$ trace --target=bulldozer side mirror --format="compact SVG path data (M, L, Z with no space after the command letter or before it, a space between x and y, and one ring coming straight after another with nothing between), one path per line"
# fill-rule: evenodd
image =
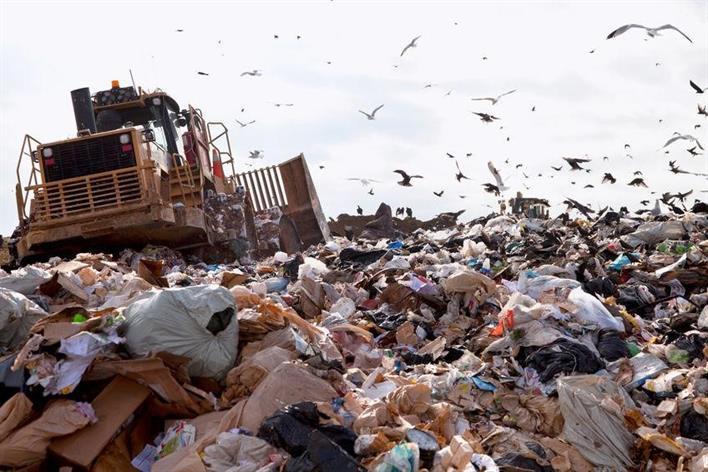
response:
M175 120L175 123L176 127L180 128L186 126L187 124L187 119L183 117L179 117L179 118Z
M144 130L142 133L144 143L145 142L154 142L155 140L155 135L153 131L151 130Z

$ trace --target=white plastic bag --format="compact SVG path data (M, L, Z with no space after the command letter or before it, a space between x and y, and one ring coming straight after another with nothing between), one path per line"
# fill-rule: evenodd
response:
M11 351L17 348L22 342L35 322L48 314L36 304L20 293L6 288L0 288L0 353L6 350Z
M222 379L233 365L237 356L238 324L234 299L228 289L215 285L199 285L182 288L172 288L155 292L152 296L138 300L126 308L124 312L126 320L122 327L125 331L126 344L131 355L141 357L146 356L151 352L164 351L188 357L192 360L188 365L189 375ZM208 328L210 321L219 325L219 317L222 321L227 321L229 308L232 313L224 328L214 334ZM218 313L224 313L217 317L212 316Z
M568 301L574 304L577 308L574 315L577 319L586 323L594 324L602 328L607 328L622 332L624 332L624 327L621 321L613 317L610 313L598 299L584 291L579 287L572 290L568 296Z

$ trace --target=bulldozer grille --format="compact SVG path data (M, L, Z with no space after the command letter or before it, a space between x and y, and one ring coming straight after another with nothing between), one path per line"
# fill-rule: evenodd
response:
M43 160L45 182L52 182L136 166L135 155L132 143L129 150L125 150L119 140L121 134L110 135L52 145L53 154L50 160Z
M34 209L32 213L32 219L36 222L55 222L83 215L99 215L109 213L116 210L124 210L141 203L144 196L138 166L123 169L38 185L30 188L34 193Z

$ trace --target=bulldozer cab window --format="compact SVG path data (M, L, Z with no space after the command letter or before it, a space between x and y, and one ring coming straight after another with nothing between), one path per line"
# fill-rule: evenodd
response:
M145 124L146 129L152 130L155 138L154 144L162 150L167 153L169 152L169 142L161 121L157 120L152 120Z

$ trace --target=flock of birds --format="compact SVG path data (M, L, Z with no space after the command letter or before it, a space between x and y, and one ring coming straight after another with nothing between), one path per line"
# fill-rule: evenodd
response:
M634 29L644 30L648 38L655 38L665 31L673 31L692 43L691 38L678 28L670 24L654 27L649 27L638 24L626 24L610 32L606 39L613 39ZM693 145L685 150L692 156L703 155L704 147L694 135L676 132L665 142L662 149L666 149L674 143L683 142ZM481 184L484 191L499 197L509 188L504 182L500 172L490 160L487 167L494 181ZM685 199L694 192L692 190L684 193L664 193L656 201L654 210L643 209L637 212L658 211L659 200L676 212L682 211L674 204L678 200L685 207ZM588 173L593 172L582 165L592 161L588 156L582 157L562 157L571 172L582 171ZM403 187L412 187L415 180L424 178L424 175L414 174L402 169L392 171L401 177L396 183ZM491 106L497 105L501 99L516 93L518 89L513 89L494 96L469 98L474 102L489 102ZM685 174L704 177L708 177L708 173L687 171L678 167L675 160L670 160L668 170L674 174ZM351 177L347 180L360 182L363 187L368 188L368 195L374 195L373 184L381 182L375 179L366 177ZM588 206L569 198L563 202L570 208L574 208L587 216L595 212ZM632 179L626 183L628 186L648 188L641 171L635 171ZM492 113L476 111L470 111L483 122L492 123L501 119ZM455 179L459 182L471 179L464 174L455 155L446 152L447 157L455 160L456 168ZM385 104L381 104L370 111L358 110L367 120L374 121ZM401 58L411 50L418 47L418 42L422 36L418 35L405 45L399 54ZM609 172L604 172L600 184L616 184L618 179ZM693 80L689 80L690 87L698 94L704 94L708 89L698 85ZM262 75L262 71L258 69L241 72L242 77L258 77ZM265 156L263 150L253 150L247 157L251 159L261 159ZM396 209L396 216L405 214L412 216L411 208L401 207ZM236 119L237 124L242 128L252 125L256 120L242 121ZM707 116L706 105L698 104L698 115ZM293 107L293 103L272 103L276 107ZM625 150L627 158L632 158L630 144L625 144ZM556 172L561 172L564 168L564 164L549 167ZM445 189L432 192L438 198L445 194ZM650 205L650 200L642 200L641 205L646 206ZM594 184L588 183L583 188L594 188ZM523 168L523 163L515 164L516 169ZM206 72L198 71L197 75L210 75ZM363 210L357 205L357 213L361 215ZM529 175L522 171L524 178L528 179ZM435 84L426 84L424 88L431 87ZM279 39L279 35L274 35L274 39ZM467 153L466 157L470 157L473 153ZM538 173L538 177L543 177L543 173ZM535 111L536 107L532 106L531 111ZM570 181L574 186L577 181ZM184 32L181 28L176 32ZM461 199L467 195L459 195ZM591 55L596 50L590 50ZM696 124L696 129L702 125ZM325 169L322 164L319 169ZM509 164L508 158L504 163ZM603 160L609 159L606 155ZM525 189L530 188L524 184ZM302 39L298 34L297 39ZM450 95L451 90L445 95Z

